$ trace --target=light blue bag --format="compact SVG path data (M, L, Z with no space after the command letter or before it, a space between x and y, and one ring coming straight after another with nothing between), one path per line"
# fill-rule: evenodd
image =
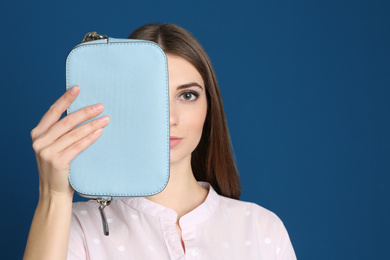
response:
M80 86L80 94L67 110L67 115L91 104L102 103L105 108L101 116L106 115L110 116L110 123L104 129L102 136L94 143L75 158L70 164L69 181L74 190L82 196L98 200L103 223L104 233L108 236L108 228L103 209L113 200L122 198L138 196L149 196L161 192L167 184L169 177L170 155L169 132L169 105L167 60L164 52L156 43L143 40L117 39L95 34L87 34L85 38L89 40L78 45L69 53L66 62L66 90L77 84Z

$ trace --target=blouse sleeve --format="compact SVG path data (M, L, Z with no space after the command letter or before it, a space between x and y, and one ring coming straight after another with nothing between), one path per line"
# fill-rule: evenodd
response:
M253 209L256 213L256 223L259 240L261 247L260 251L263 258L267 259L286 260L296 260L296 256L291 242L287 231L283 223L279 217L274 213L259 206L255 204Z
M277 259L280 260L295 260L297 259L293 247L286 229L282 222L280 228L281 228L280 235L279 247L277 249Z

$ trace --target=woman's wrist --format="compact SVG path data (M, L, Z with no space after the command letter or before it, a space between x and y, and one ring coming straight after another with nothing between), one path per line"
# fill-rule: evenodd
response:
M39 199L32 223L25 251L24 259L66 259L67 247L69 239L69 235L72 211L73 192L65 192L51 191L48 189L41 189L40 187Z
M44 204L56 202L65 203L72 203L74 191L65 191L63 192L55 191L48 189L40 189L39 192L39 203L44 203Z

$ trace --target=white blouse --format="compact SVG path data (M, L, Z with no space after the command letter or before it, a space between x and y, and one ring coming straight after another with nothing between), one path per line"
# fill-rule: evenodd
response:
M273 213L256 204L228 198L218 195L208 183L201 183L201 185L209 190L206 200L199 206L179 219L179 224L182 230L182 235L185 251L182 245L176 228L177 216L175 211L141 197L113 201L110 206L105 209L110 231L109 236L104 236L101 218L97 203L93 201L74 203L68 252L68 259L82 259L103 260L127 259L156 260L173 259L177 260L192 259L212 260L227 259L264 259L268 260L273 259L294 260L296 257L287 232L281 220Z

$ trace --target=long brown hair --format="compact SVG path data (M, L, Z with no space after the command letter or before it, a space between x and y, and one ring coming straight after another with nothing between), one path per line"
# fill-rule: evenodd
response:
M201 75L205 84L207 98L208 108L201 139L197 147L193 152L191 158L191 164L194 175L197 180L209 182L214 189L220 194L232 198L238 199L241 193L241 187L237 169L235 163L228 130L221 96L216 76L210 60L204 49L191 33L179 26L174 24L146 24L135 30L128 38L131 39L141 39L156 42L167 53L175 54L184 58L193 64L197 69Z

